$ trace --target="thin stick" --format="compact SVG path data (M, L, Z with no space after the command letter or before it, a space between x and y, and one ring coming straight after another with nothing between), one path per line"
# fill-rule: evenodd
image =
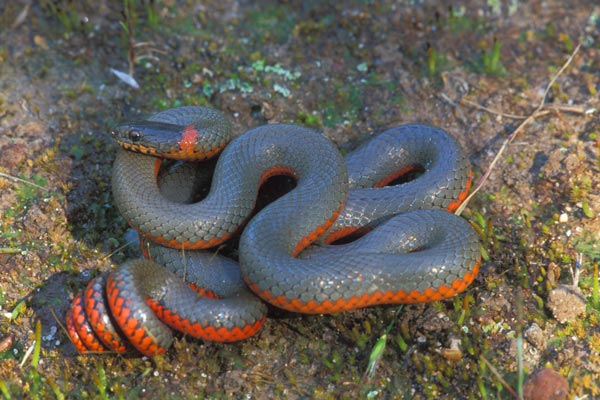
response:
M49 191L49 189L34 183L18 177L3 173L0 172L0 177L2 177L11 180L15 182L19 182L30 185L37 188L45 191Z
M128 242L127 242L116 249L112 252L102 257L102 261L105 261L112 257L113 255L122 250L135 243L137 241L133 240Z
M561 74L566 70L573 60L575 55L577 54L581 46L580 42L573 51L568 59L557 73L556 73L547 86L543 96L537 109L536 108L536 112L540 110L544 106L546 97L552 86Z
M474 102L464 98L460 99L459 104L465 104L473 107L487 112L493 114L512 119L525 119L528 117L526 116L518 115L505 113L491 109Z
M528 124L535 119L548 114L552 112L552 110L541 110L545 105L545 99L552 86L558 78L566 69L571 63L581 46L580 42L576 47L568 59L551 80L545 89L544 94L540 103L530 115L524 119L511 135L505 140L484 174L479 180L473 191L469 194L465 200L458 208L455 213L456 215L460 215L466 207L471 199L483 186L489 177L496 164L509 145L513 142L516 137L524 128ZM482 105L477 108L485 109ZM585 113L584 109L581 113Z
M561 112L565 112L582 115L590 112L589 110L582 107L575 106L571 106L559 104L545 104L544 107L545 110L537 113L537 117L544 116L548 114L552 111ZM513 119L518 119L523 120L529 118L526 116L506 113L489 108L481 105L472 101L462 98L464 99L460 99L459 104L465 104L472 107L485 111L491 114L498 115L502 117ZM450 102L453 105L457 105L449 99L445 97L445 100Z
M498 370L483 356L480 356L480 359L487 365L490 370L502 384L511 394L516 400L520 397L518 395L510 385L503 378L500 374Z

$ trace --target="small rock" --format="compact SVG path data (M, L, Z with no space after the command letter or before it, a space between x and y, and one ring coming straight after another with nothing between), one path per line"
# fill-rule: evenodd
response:
M441 356L450 361L459 361L464 356L460 348L460 339L454 338L450 338L449 347L441 349L439 352Z
M568 382L566 378L554 370L547 368L538 370L528 377L523 387L523 395L525 400L562 400L567 399L569 388Z
M538 349L544 349L546 341L544 335L544 333L537 323L533 323L525 330L524 335L527 341L533 346Z
M262 102L261 106L261 110L263 117L267 120L272 120L275 114L274 111L269 103L265 102Z
M578 286L569 285L559 285L549 293L547 304L547 306L555 317L555 319L562 323L572 322L580 315L586 311L586 300Z

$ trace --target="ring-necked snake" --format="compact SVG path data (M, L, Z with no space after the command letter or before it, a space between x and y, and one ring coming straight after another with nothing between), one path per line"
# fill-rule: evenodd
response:
M246 288L268 303L292 311L307 313L330 313L378 304L426 302L448 298L464 290L475 279L480 263L479 237L465 220L440 209L452 211L464 200L471 182L470 165L455 141L438 128L416 124L402 125L387 130L344 158L330 141L312 130L294 125L267 125L255 128L233 139L230 125L222 114L203 107L180 107L158 113L148 120L126 124L112 132L120 147L113 169L113 193L118 209L146 242L144 253L151 261L141 259L128 262L116 270L92 280L83 294L76 296L66 320L71 339L80 351L127 350L123 335L143 354L162 353L172 342L171 332L162 322L191 336L220 341L237 341L258 332L266 317L266 306ZM197 203L179 203L162 194L157 180L163 157L189 160L213 157L222 148L207 197ZM296 187L252 216L258 189L270 176L283 174L294 178ZM210 252L188 250L216 247L240 230L239 264ZM393 184L399 176L417 169L421 175L407 183ZM327 245L358 230L364 235L346 244Z

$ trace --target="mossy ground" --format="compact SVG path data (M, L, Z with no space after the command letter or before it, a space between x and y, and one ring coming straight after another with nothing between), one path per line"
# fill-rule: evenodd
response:
M13 398L388 398L510 398L507 386L518 388L520 362L526 374L540 366L551 366L569 379L572 396L600 397L600 328L593 261L599 259L600 168L599 153L600 8L591 1L478 2L465 1L451 7L444 2L345 1L330 2L138 1L81 2L46 0L38 2L6 2L0 16L0 173L22 179L0 178L0 347L0 394ZM93 276L136 254L135 249L123 248L126 225L111 201L110 176L115 147L106 131L118 120L144 116L175 105L207 104L226 112L240 133L265 122L291 122L318 128L346 151L388 125L414 121L440 126L456 137L470 154L476 176L481 176L505 138L521 121L468 105L464 99L506 114L529 115L540 101L545 87L579 42L584 46L549 91L546 102L597 111L587 113L557 112L534 121L514 141L465 215L481 228L486 255L479 278L465 294L445 302L404 307L389 334L386 349L372 377L364 376L371 350L396 314L396 307L382 307L329 316L295 316L273 310L262 332L246 342L231 344L204 343L181 336L166 355L155 358L77 355L54 315L62 322L71 297ZM572 323L558 324L544 306L548 292L560 282L570 283L569 267L574 266L577 254L583 254L581 288L590 301L586 313ZM128 71L130 59L140 90L119 81L108 69ZM41 324L41 354L31 354L38 320ZM519 340L536 323L543 340Z

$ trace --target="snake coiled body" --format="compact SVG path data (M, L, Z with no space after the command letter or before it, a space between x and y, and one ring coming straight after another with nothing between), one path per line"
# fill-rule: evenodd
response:
M387 303L411 303L446 299L465 289L475 279L479 266L480 253L477 235L465 220L440 209L452 211L463 201L469 189L471 176L468 161L455 141L438 128L415 124L392 127L343 159L333 144L313 130L293 125L267 125L255 128L231 140L231 130L225 118L217 112L200 107L179 107L155 115L148 120L119 127L115 136L123 149L118 152L113 171L113 192L118 209L143 238L159 244L146 247L145 254L158 263L142 260L131 261L105 277L106 283L91 282L84 295L77 297L67 319L73 342L84 341L79 350L108 348L104 334L91 335L92 328L82 327L87 314L105 306L111 318L139 351L145 354L162 353L173 337L163 323L196 337L224 341L240 340L257 332L265 319L266 307L247 288L266 302L291 311L309 313L328 313ZM218 159L209 194L200 202L183 205L161 195L156 179L163 155L186 160L210 157L230 141ZM251 217L260 185L269 177L283 174L295 178L296 187ZM239 266L212 254L181 249L209 249L222 243L240 230ZM408 183L388 186L399 174L416 169L422 174ZM356 240L342 245L326 245L355 231L368 232ZM202 294L215 298L200 298L184 279L196 289L204 287ZM100 288L105 287L104 296L89 287ZM98 305L103 296L108 305ZM205 288L207 275L211 287Z

